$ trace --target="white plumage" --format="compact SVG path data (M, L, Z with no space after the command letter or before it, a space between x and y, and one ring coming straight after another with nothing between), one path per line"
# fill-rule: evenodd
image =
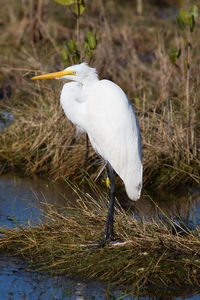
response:
M107 80L99 80L95 69L89 67L85 62L84 63L67 68L62 72L73 72L73 75L69 74L60 77L67 79L76 81L64 84L61 94L60 101L66 115L77 127L88 134L91 143L94 149L102 156L105 161L108 161L115 171L121 178L125 185L126 191L130 199L137 200L140 196L142 185L142 155L140 131L138 121L132 106L126 95L120 87L111 81Z
M51 78L66 79L74 81L69 83L64 84L61 94L60 101L66 115L79 130L86 132L94 149L99 153L107 163L108 174L110 181L110 201L105 229L104 240L98 245L103 247L107 241L113 241L114 232L113 230L114 216L115 194L114 170L121 178L125 185L126 191L130 199L136 200L140 197L142 186L142 153L140 131L138 121L132 106L126 95L120 87L111 81L107 80L99 80L95 69L90 67L85 63L72 66L62 71L33 77L32 79L44 79Z

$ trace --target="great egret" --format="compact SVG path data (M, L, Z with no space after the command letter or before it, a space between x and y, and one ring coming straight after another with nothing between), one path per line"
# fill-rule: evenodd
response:
M132 106L126 95L120 87L111 81L107 80L99 80L95 69L90 67L85 63L71 66L62 71L33 77L32 79L46 79L50 78L65 79L73 81L69 83L64 84L61 94L60 101L66 115L71 122L80 130L87 133L90 141L95 150L107 163L107 169L110 182L110 201L104 239L101 245L104 246L107 240L113 240L113 219L115 199L115 190L114 171L119 175L124 182L127 194L131 200L136 200L140 197L142 186L142 149L139 124L136 115Z

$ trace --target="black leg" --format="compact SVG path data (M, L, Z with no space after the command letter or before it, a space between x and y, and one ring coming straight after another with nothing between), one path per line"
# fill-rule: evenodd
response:
M89 152L89 139L87 133L86 134L86 148L85 157L84 166L84 170L86 170L88 158Z
M106 241L112 241L113 239L114 232L113 230L114 218L114 214L115 196L115 186L114 171L111 165L108 162L107 169L108 175L110 182L110 200L108 212L106 224L105 232L103 241L101 242L99 246L103 247L105 245Z

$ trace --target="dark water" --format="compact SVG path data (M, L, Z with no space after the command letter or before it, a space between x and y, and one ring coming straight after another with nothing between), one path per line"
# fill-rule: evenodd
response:
M5 127L11 124L13 119L14 119L14 115L9 112L10 111L4 110L0 110L0 130L1 130ZM1 90L0 92L1 94Z
M35 272L29 272L26 263L19 258L5 257L0 257L0 299L84 299L117 299L121 297L121 299L154 299L150 297L145 297L125 296L121 290L111 290L109 285L96 282L84 282L67 278L63 276L50 276L47 274ZM73 199L73 194L70 188L65 184L54 183L43 178L27 178L11 175L5 175L0 177L0 225L4 227L15 227L19 224L23 224L29 222L40 222L40 201L57 202L62 206L66 204L67 198ZM187 192L183 190L177 194L162 193L152 198L157 200L162 211L174 220L178 214L191 228L200 225L200 190L196 189ZM143 197L136 204L137 214L148 219L149 215L155 218L162 212L157 208L157 204L151 201L149 196L144 190ZM180 295L185 295L184 299L195 299L200 299L200 290L195 292L196 296L179 286ZM173 299L182 299L183 297L173 297ZM172 299L168 296L162 299Z

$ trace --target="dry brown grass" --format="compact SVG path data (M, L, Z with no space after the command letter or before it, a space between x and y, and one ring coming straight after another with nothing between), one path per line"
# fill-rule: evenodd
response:
M142 134L144 154L144 184L154 183L158 186L170 185L174 187L181 182L199 182L199 168L200 164L198 126L199 118L199 110L198 91L200 82L198 69L199 61L199 23L194 37L191 88L191 99L190 148L187 150L186 139L187 123L185 119L185 76L170 66L168 54L169 48L180 44L181 40L174 21L169 18L160 18L162 11L153 6L147 5L142 16L138 16L129 2L121 7L120 2L108 1L104 4L100 1L87 2L87 8L81 19L81 42L87 31L97 32L99 43L92 63L97 69L101 78L105 77L118 83L127 93L134 106L139 118ZM65 175L80 176L84 160L85 138L75 139L75 129L65 117L59 105L60 83L49 81L42 83L30 82L29 78L36 73L53 71L64 68L61 62L60 54L65 41L75 36L75 21L68 7L63 13L63 8L52 1L38 1L38 6L34 7L21 0L14 3L10 1L3 2L2 31L3 50L1 59L2 71L1 75L2 85L11 84L13 92L12 98L0 103L1 108L7 108L15 114L16 118L15 122L1 132L0 143L0 162L3 170L18 169L28 174L44 172L55 178ZM96 157L91 149L87 172L91 175L95 172L93 166Z

